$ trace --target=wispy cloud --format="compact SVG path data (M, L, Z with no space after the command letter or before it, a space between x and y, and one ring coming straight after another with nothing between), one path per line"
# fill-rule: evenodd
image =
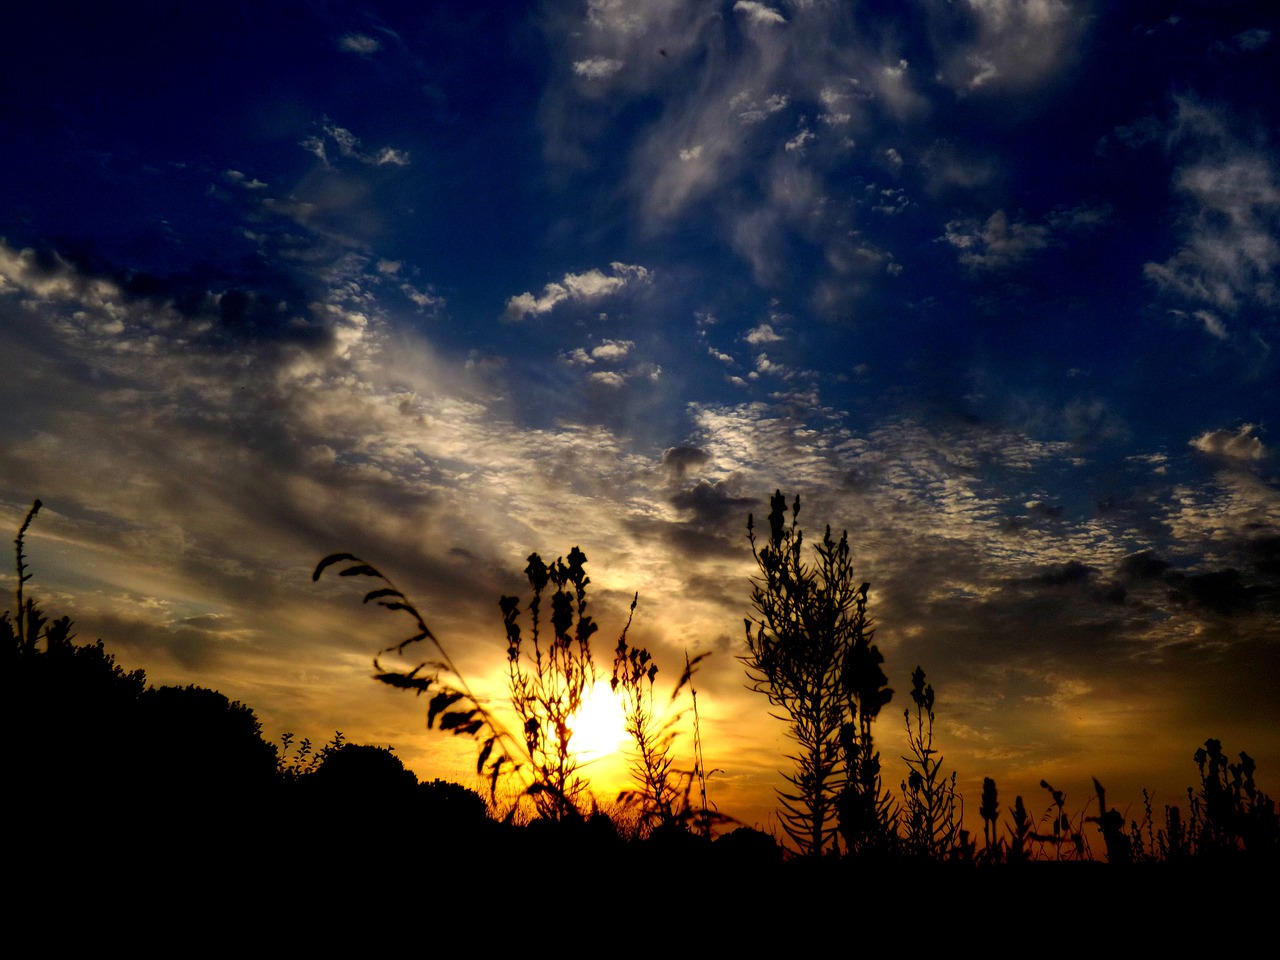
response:
M624 67L623 61L604 57L593 57L584 60L576 61L572 65L574 73L589 80L601 80L612 76Z
M733 7L734 12L741 14L752 23L764 25L777 25L784 24L788 21L779 11L756 0L737 0Z
M1010 220L1003 210L997 210L984 223L973 219L954 220L947 223L943 240L959 251L959 262L976 270L987 270L1005 268L1026 259L1030 254L1049 246L1050 230L1045 226Z
M387 146L371 151L364 150L360 140L350 130L332 123L325 123L322 127L322 133L304 138L300 145L305 149L314 154L326 165L331 161L330 148L336 148L339 157L354 159L362 163L374 166L408 166L411 159L407 150Z
M1065 0L968 0L962 5L929 5L929 13L935 24L933 36L942 65L939 78L961 91L1016 90L1038 84L1054 76L1074 51L1076 42L1090 22L1080 4Z
M507 302L505 315L508 319L517 320L548 313L561 304L567 302L593 302L620 292L625 288L647 285L653 281L650 271L642 266L615 262L610 265L611 273L607 274L596 268L577 274L566 274L561 281L548 283L539 295L527 292L511 297Z
M1184 158L1174 178L1174 187L1184 199L1184 242L1180 250L1163 263L1150 262L1145 265L1146 276L1167 294L1232 313L1252 304L1273 308L1280 300L1276 292L1276 273L1280 260L1280 233L1276 230L1280 211L1280 176L1271 153L1260 151L1232 134L1232 117L1198 101L1183 97L1177 101L1177 115L1172 140L1175 150Z
M362 33L353 32L343 35L338 42L339 48L345 52L352 53L362 56L368 57L381 50L382 46L381 42L374 38Z

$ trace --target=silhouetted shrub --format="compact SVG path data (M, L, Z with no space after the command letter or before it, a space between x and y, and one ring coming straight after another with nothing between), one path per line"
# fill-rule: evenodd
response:
M751 687L767 696L789 724L789 734L797 743L793 773L783 774L792 789L779 791L781 826L801 854L816 857L839 851L839 833L854 850L878 845L891 834L892 810L880 787L879 757L872 742L872 722L892 695L880 666L884 659L871 642L872 631L866 611L869 583L856 584L846 534L833 541L829 525L815 549L812 565L803 558L803 534L797 524L801 501L797 496L787 519L786 499L778 490L771 499L768 540L757 548L752 516L748 516L748 535L760 574L752 583L751 601L757 618L745 620L747 652L743 657Z

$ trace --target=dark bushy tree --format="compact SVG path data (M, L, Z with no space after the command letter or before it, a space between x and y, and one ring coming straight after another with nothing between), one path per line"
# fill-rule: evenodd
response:
M771 499L768 540L758 546L752 517L748 517L748 534L760 575L753 580L751 599L757 616L745 620L747 653L743 658L752 688L766 695L788 723L797 747L793 772L784 775L791 788L780 791L782 827L802 854L814 856L838 852L841 829L852 847L864 848L889 835L891 814L880 788L879 756L874 749L871 724L892 693L879 666L884 660L871 642L872 632L866 609L869 584L854 578L847 533L834 541L829 525L814 551L814 562L804 560L802 532L797 524L801 498L795 497L788 520L786 499L779 490Z

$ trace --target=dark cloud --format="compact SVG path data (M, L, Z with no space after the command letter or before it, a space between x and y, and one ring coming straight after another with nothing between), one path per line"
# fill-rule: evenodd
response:
M1169 595L1171 601L1177 604L1185 604L1224 616L1236 615L1253 607L1251 593L1238 570L1228 569L1189 575L1173 572L1167 578L1172 587Z
M1098 575L1098 569L1075 560L1028 578L1024 582L1033 585L1039 585L1053 587L1086 584L1092 582Z
M663 453L662 462L670 471L677 482L682 482L687 470L705 464L710 457L705 451L695 446L677 446L666 449Z
M1125 557L1119 565L1117 572L1121 579L1127 582L1136 582L1154 580L1161 580L1170 568L1170 563L1162 559L1152 550L1146 550Z
M692 487L675 493L671 498L672 505L691 513L695 525L716 528L721 528L733 520L745 521L745 515L757 502L755 498L736 496L734 490L737 485L728 481L713 482L699 481Z

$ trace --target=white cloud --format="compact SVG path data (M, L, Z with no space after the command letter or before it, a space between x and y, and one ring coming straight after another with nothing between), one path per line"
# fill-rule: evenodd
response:
M760 101L754 101L747 92L743 91L729 100L729 109L736 112L739 120L745 124L752 124L759 123L771 116L785 109L789 104L789 98L784 94L775 93Z
M875 76L876 88L881 100L897 118L904 119L917 116L927 110L929 101L911 88L908 61L900 58L896 63L884 65Z
M376 165L384 165L407 166L410 161L408 151L383 146L369 161Z
M930 7L930 15L936 18L935 29L931 32L942 68L938 77L960 91L997 90L1023 88L1039 83L1052 76L1075 51L1078 39L1090 19L1075 8L1079 5L1067 0L964 0L963 4Z
M614 371L597 371L589 374L589 379L594 382L612 388L619 388L625 384L626 378L624 374Z
M400 291L422 311L429 309L436 310L444 306L445 302L444 298L436 295L430 291L419 289L406 282L400 285Z
M601 345L591 349L591 356L593 360L604 361L617 361L625 358L635 346L633 341L625 340L621 341L611 340L605 340Z
M408 151L387 146L373 152L367 152L362 149L361 142L350 130L332 123L324 123L322 135L313 135L305 138L299 143L303 148L314 154L327 165L330 161L328 143L331 142L336 147L339 156L356 160L369 165L380 166L390 165L405 166L409 164L410 158Z
M1189 441L1189 445L1202 452L1214 456L1240 460L1259 460L1265 457L1267 452L1261 440L1254 434L1258 428L1255 424L1245 423L1237 430L1220 429L1208 431Z
M809 129L803 129L794 137L785 143L785 148L788 152L795 151L802 151L806 143L817 138Z
M734 5L733 10L746 16L751 23L768 24L784 24L788 21L780 12L755 0L738 0Z
M259 190L264 189L268 186L266 183L255 178L250 178L240 171L229 169L224 174L225 178L248 190Z
M624 65L623 60L612 59L605 57L594 57L583 60L576 61L571 65L574 73L589 80L596 80L607 79L620 71Z
M1215 338L1224 340L1228 338L1228 333L1224 324L1217 316L1206 310L1198 310L1192 315L1201 322L1206 332Z
M759 345L765 343L781 341L783 339L780 335L776 333L771 325L767 323L763 323L749 330L744 339L749 343L753 345Z
M341 50L363 56L369 56L379 51L382 45L378 40L365 34L353 32L346 34L339 39L338 45Z
M1185 199L1185 239L1182 248L1164 263L1148 262L1144 274L1166 293L1232 313L1247 304L1276 306L1276 272L1280 259L1280 242L1274 225L1280 215L1280 175L1272 158L1233 137L1227 130L1226 119L1210 108L1187 99L1180 99L1173 141L1188 156L1175 175L1174 186Z
M973 219L955 220L947 223L943 239L959 251L960 262L975 269L995 269L1005 267L1024 259L1031 253L1049 245L1049 230L1043 226L1010 221L1003 210L997 210L982 224Z
M651 282L651 273L646 267L615 262L609 265L613 275L607 275L596 268L580 274L566 274L561 281L547 284L540 295L527 292L511 297L507 302L505 314L508 319L519 320L531 315L539 315L547 313L565 301L590 302L619 292L626 287L644 285Z

